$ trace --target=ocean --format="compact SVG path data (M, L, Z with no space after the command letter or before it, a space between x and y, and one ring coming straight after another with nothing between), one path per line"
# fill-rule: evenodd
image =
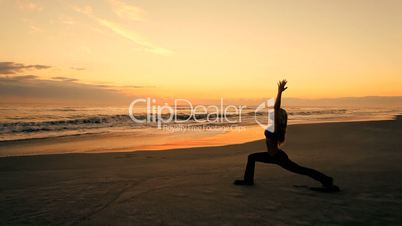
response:
M170 128L170 132L175 133L184 132L183 128L188 128L192 127L196 128L220 130L225 131L228 127L246 129L251 126L257 126L256 119L261 122L267 121L267 115L262 112L255 112L256 106L251 106L247 107L239 114L235 112L228 112L227 117L230 122L226 121L217 123L210 120L210 119L223 117L219 114L212 115L198 113L195 118L190 116L191 110L186 107L179 108L173 116L182 120L179 122L163 122L161 128L158 128L158 120L150 121L146 123L136 123L129 116L128 106L109 107L65 106L57 106L35 105L31 106L15 105L0 105L0 141L7 141L69 136L79 136L85 134L99 134L125 132L136 133L141 133L145 130L150 131L155 131L166 128ZM327 122L358 121L392 119L394 116L402 113L402 109L388 108L326 107L296 106L286 107L288 114L289 124L297 124ZM134 110L136 119L146 120L147 116L145 108L139 108ZM170 115L163 111L162 118L167 119Z

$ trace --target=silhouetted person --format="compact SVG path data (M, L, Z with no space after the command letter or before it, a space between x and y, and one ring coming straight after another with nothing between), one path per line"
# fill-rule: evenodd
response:
M277 164L283 168L292 172L308 176L320 182L325 190L330 191L339 191L339 188L333 184L333 179L313 169L307 168L299 165L290 160L285 152L278 147L285 141L285 136L287 125L287 113L284 109L280 108L282 92L283 92L287 89L286 85L287 81L283 80L278 83L278 92L274 108L274 133L270 132L267 127L265 132L267 151L265 152L254 153L249 155L243 180L235 180L233 184L240 185L254 185L254 170L256 161L260 162Z

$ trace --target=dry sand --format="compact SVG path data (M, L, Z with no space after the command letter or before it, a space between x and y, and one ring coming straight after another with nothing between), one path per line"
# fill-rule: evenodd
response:
M287 142L283 147L291 159L301 164L318 169L334 177L343 192L330 194L314 192L304 188L297 188L292 185L305 185L314 186L319 184L309 178L287 172L275 165L256 163L256 185L251 187L240 187L232 185L232 180L242 177L246 159L248 154L265 150L263 140L236 145L149 152L86 154L66 154L0 158L0 225L18 224L53 225L255 225L402 225L402 118L394 121L356 122L289 126Z

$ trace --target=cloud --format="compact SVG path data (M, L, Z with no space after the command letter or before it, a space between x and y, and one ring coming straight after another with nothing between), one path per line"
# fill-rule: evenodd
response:
M68 17L66 16L62 15L58 18L59 20L62 24L70 25L74 25L77 24L77 21L71 18L72 17Z
M119 36L129 40L133 42L144 50L158 55L164 56L168 56L174 53L173 51L165 48L159 47L149 41L145 38L133 31L131 31L109 20L104 19L96 16L93 13L92 7L88 6L83 7L73 7L74 10L78 12L86 15L91 18L95 21L100 25L112 31Z
M43 30L37 26L33 25L30 25L29 27L31 32L33 33L42 32Z
M10 78L12 79L19 80L23 80L36 79L39 77L35 75L21 75L19 76L14 76Z
M72 103L111 104L126 104L131 101L131 97L124 94L122 88L117 86L102 86L95 84L85 84L76 79L60 76L56 76L51 79L41 79L34 75L22 75L20 76L0 76L0 102L5 102L9 101L14 102L34 102L38 103L43 102L68 102Z
M82 67L70 67L70 69L79 71L86 70L86 68Z
M57 77L52 77L53 80L56 80L70 82L77 82L80 80L73 78L66 77L60 76L55 76Z
M38 77L39 76L33 75L26 75L10 76L1 76L0 74L0 81L19 81L24 80L37 79Z
M0 62L0 74L14 74L27 70L39 70L51 68L51 66L45 65L38 65L40 64L32 65L25 65L20 63L10 62Z
M113 12L117 15L122 18L131 20L136 21L143 21L145 18L145 11L142 9L136 6L132 5L120 0L109 0L109 2L112 8Z
M84 14L88 16L92 16L92 11L93 13L92 7L87 5L88 6L77 7L79 6L73 6L73 9L78 12Z
M155 86L145 86L131 85L127 85L123 86L123 87L135 89L142 88L155 88Z
M21 10L28 11L41 11L42 9L43 8L39 5L31 1L27 0L17 0L16 2L18 6Z
M108 28L114 32L115 33L133 42L142 47L146 51L154 53L160 55L164 56L168 56L172 54L174 52L172 51L164 48L158 47L148 41L147 40L136 33L125 29L114 23L110 21L103 19L97 18L98 23Z
M29 29L30 33L36 33L45 31L41 28L41 27L34 23L34 21L30 19L26 18L22 18L21 20Z

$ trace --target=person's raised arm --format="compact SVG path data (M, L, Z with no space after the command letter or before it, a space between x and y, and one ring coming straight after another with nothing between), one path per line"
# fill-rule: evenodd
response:
M286 87L287 81L285 80L283 80L278 82L278 91L274 107L275 115L274 114L275 121L274 123L275 127L275 131L277 131L280 119L279 116L279 112L281 104L281 102L282 92L286 90L288 88Z
M287 81L285 80L281 80L283 81L278 82L278 91L277 96L274 107L276 111L280 109L281 101L282 92L286 90L288 88L286 87Z

